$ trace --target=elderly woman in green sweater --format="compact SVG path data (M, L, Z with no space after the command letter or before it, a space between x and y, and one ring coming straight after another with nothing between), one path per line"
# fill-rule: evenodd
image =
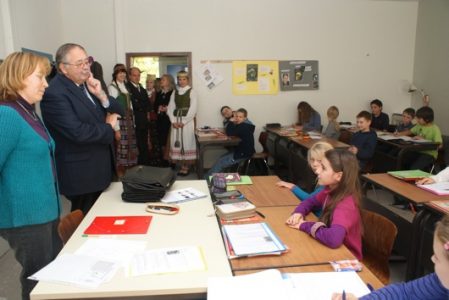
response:
M22 267L21 279L22 289L22 299L29 299L29 294L37 282L26 279L53 260L63 246L57 232L60 210L59 198L53 154L55 146L42 121L35 112L33 104L41 100L47 85L46 77L50 70L49 62L46 58L29 53L16 52L9 55L0 66L0 143L1 147L0 156L0 236L6 240L15 253L15 257Z

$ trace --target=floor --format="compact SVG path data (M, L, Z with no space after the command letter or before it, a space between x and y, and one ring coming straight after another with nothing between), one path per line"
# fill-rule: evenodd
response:
M20 284L18 279L21 269L21 268L15 260L13 254L8 245L4 240L0 238L0 300L13 300L20 299ZM395 259L390 264L391 278L391 282L399 282L404 280L405 268L405 262L400 259ZM377 198L385 205L391 206L392 199L388 194L377 191ZM70 202L63 198L61 202L63 209L63 215L70 211ZM404 218L410 219L412 216L409 211L399 208L392 208L396 209L398 213L404 216ZM193 180L197 179L195 174L192 173L186 177L178 178L180 180ZM375 197L372 191L368 191L368 197Z

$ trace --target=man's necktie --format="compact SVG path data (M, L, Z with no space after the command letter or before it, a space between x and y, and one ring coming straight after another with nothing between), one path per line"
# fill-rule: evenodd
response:
M95 102L94 102L89 93L88 93L84 83L80 85L79 86L80 90L82 91L85 96L89 99L94 106L96 106Z

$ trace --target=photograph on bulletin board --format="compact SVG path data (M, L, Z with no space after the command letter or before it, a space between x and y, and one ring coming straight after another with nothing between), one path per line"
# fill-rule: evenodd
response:
M233 61L232 82L233 94L238 95L253 95L276 94L278 93L279 81L279 76L278 61Z
M280 89L281 91L300 90L315 90L319 89L319 82L318 61L314 60L296 60L294 61L279 61L279 75Z

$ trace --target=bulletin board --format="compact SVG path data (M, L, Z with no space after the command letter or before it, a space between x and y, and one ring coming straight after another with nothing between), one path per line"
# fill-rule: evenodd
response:
M277 94L279 85L279 65L278 61L232 61L232 87L234 95L260 95Z
M281 91L300 90L315 90L319 89L319 82L318 61L314 60L297 60L293 61L279 61L279 79Z

